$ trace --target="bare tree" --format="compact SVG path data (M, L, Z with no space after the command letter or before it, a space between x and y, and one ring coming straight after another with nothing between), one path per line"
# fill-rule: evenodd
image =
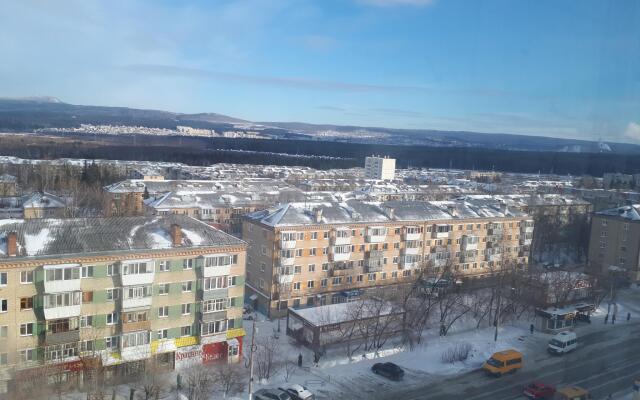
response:
M268 379L280 369L280 361L279 357L280 353L279 344L278 340L272 336L256 339L256 351L254 355L254 361L257 372L258 379Z
M225 398L230 395L236 394L244 391L245 385L247 379L240 365L236 364L225 364L216 369L214 373L214 378L216 382L216 391L220 393Z
M189 400L204 400L208 399L214 387L215 381L212 373L209 368L201 365L194 365L184 370L184 380L187 391L187 396Z

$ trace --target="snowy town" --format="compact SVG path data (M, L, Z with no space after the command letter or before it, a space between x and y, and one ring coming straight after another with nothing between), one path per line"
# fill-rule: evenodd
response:
M447 399L546 398L580 388L601 399L630 397L638 366L636 337L640 316L640 191L640 176L576 177L442 169L396 169L394 158L370 156L361 168L318 170L307 167L219 164L197 167L176 163L70 159L44 161L4 157L0 160L0 294L2 298L0 387L5 399L28 399L54 395L61 399L213 399L217 398L382 399L391 397Z

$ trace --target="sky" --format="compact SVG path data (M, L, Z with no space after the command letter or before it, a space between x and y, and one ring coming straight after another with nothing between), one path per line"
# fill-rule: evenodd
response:
M172 0L68 0L64 1L8 0L0 2L0 97L54 96L67 103L159 109L185 113L214 112L254 121L294 121L314 123L525 134L609 141L640 143L640 2L636 0L204 0L200 1Z

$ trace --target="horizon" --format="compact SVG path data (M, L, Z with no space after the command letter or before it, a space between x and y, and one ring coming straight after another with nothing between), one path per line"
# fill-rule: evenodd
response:
M636 24L638 5L632 1L583 1L579 5L549 1L528 1L516 9L504 0L470 3L452 0L360 0L315 2L284 0L265 2L260 0L180 3L139 1L114 4L74 2L49 5L34 1L0 4L0 35L16 41L0 41L0 50L6 55L0 80L2 97L54 96L69 104L155 109L183 113L215 113L256 122L296 122L325 125L349 125L395 129L457 131L535 136L640 144L640 74L640 24Z

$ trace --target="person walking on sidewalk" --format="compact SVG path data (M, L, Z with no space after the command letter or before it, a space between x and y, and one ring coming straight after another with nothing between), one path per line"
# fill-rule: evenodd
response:
M534 332L534 324L531 324L530 327L530 333L533 334Z
M627 322L629 322L631 317L631 313L629 311L627 314L627 319L626 317Z

